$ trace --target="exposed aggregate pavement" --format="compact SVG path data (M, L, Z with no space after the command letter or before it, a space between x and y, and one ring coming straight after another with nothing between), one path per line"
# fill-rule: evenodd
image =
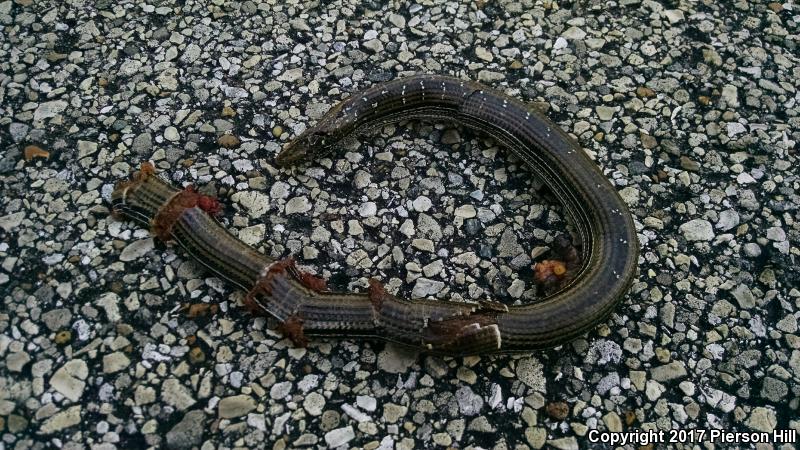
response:
M800 269L800 206L797 143L800 139L798 30L800 11L793 3L653 1L376 2L66 1L0 0L0 384L0 448L361 448L583 448L590 430L717 428L736 431L800 430ZM271 323L247 316L239 306L243 295L209 275L179 251L151 239L148 231L110 216L108 197L115 184L147 159L176 184L194 183L223 201L222 222L246 241L275 256L291 255L341 289L364 289L368 277L377 276L393 291L411 297L530 301L538 296L529 268L568 225L542 185L492 142L459 128L422 122L387 127L348 143L341 152L310 166L282 172L273 164L277 150L349 93L395 77L420 72L450 74L481 81L542 108L583 145L621 192L634 216L642 248L638 279L616 313L593 333L557 349L497 357L444 358L417 354L379 342L321 341L296 349L270 329ZM220 305L217 313L188 318L181 303Z

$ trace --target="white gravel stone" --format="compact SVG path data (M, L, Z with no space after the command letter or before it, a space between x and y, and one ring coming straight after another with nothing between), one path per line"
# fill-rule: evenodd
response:
M722 88L721 97L729 108L734 108L739 106L738 96L738 92L737 87L730 84L727 84Z
M781 242L786 240L786 234L784 230L780 227L769 227L767 231L766 235L768 239L772 241Z
M191 63L195 61L200 57L202 49L197 45L193 43L189 43L185 48L183 54L180 59L184 62Z
M786 316L777 322L776 327L779 330L783 331L787 333L793 333L797 332L798 328L798 322L796 317L791 314L787 314Z
M341 446L349 442L355 438L355 434L352 426L346 426L346 427L335 429L330 431L325 434L324 438L329 447L333 448Z
M685 19L683 11L678 9L672 9L668 10L665 10L664 13L665 16L671 24L675 24L684 21Z
M426 212L432 207L432 203L430 199L426 196L418 196L413 202L413 207L415 211L422 212Z
M363 228L359 222L355 220L351 220L349 221L348 222L348 234L355 236L356 236L360 235L364 233L364 229Z
M261 243L262 243L266 232L266 226L263 224L259 224L244 228L239 232L238 237L245 243L252 246L256 246Z
M154 240L151 238L147 238L141 240L135 241L127 245L120 254L119 259L125 262L137 260L151 251L154 247Z
M247 210L248 214L251 218L261 218L269 209L269 197L268 197L262 193L255 191L238 191L231 196L232 200L238 203Z
M729 137L733 137L739 134L745 133L747 131L745 126L738 122L729 122L727 125L727 132Z
M761 255L761 249L759 245L755 243L747 243L743 245L743 251L746 256L753 258L757 257Z
M575 437L569 436L571 437L567 437L549 440L546 443L559 450L577 450L580 448L577 441Z
M744 309L749 309L755 307L755 298L752 292L749 287L743 284L741 284L731 291L731 293L737 301L740 307Z
M34 120L41 120L55 117L56 116L65 111L68 105L66 101L60 100L56 100L52 101L46 102L39 104L34 113Z
M9 353L6 357L6 366L9 371L14 372L21 372L24 367L30 362L31 358L29 354L23 351Z
M429 279L425 278L418 278L415 284L411 294L413 298L423 298L435 295L441 291L445 286L444 282Z
M718 230L727 231L739 225L740 219L738 212L732 209L728 209L720 213L719 218L715 226Z
M586 36L586 32L579 28L574 26L570 27L562 33L562 36L567 39L574 40L583 40Z
M666 390L664 386L657 382L653 380L647 380L645 390L645 394L650 401L656 401L661 395Z
M377 406L377 402L375 398L371 396L365 395L358 395L356 398L356 402L357 406L365 411L372 412L376 410Z
M192 397L192 392L177 379L173 378L169 378L162 383L161 392L161 399L168 404L172 405L179 410L185 410L194 405L197 401Z
M754 183L757 181L748 173L744 172L737 175L737 183L742 184L749 184Z
M274 183L273 183L270 189L270 198L275 199L280 199L288 197L289 193L289 184L279 181Z
M396 27L401 29L406 27L406 20L403 16L398 14L393 13L391 14L390 14L388 18L389 22L393 24Z
M473 416L479 413L484 404L482 397L478 395L468 386L463 386L457 390L455 395L459 408L460 413L465 416Z
M290 82L294 82L298 80L303 76L303 72L302 68L295 68L286 71L277 78L280 81Z
M518 379L528 386L539 392L545 392L545 386L546 380L543 373L543 365L537 358L532 357L520 359L516 364L516 374Z
M415 248L426 252L433 253L435 249L433 242L429 239L412 239L412 246Z
M103 309L109 322L117 322L122 319L119 309L119 304L120 298L115 292L106 292L97 299L96 304Z
M442 271L444 267L444 263L440 260L436 260L424 266L423 266L422 270L425 276L430 278L439 275Z
M484 47L479 46L475 48L475 53L477 57L485 61L490 62L494 59L492 53Z
M235 418L243 416L255 409L257 405L255 400L251 396L242 394L221 399L218 405L218 416L221 418Z
M616 107L602 106L597 106L596 111L599 119L603 121L608 121L613 119L617 109Z
M152 403L156 400L156 393L155 389L149 386L141 386L141 385L136 388L134 395L134 399L137 405L143 405L147 404Z
M292 382L288 381L283 381L274 384L270 389L270 397L275 400L279 400L285 398L291 392L292 386Z
M525 286L525 282L520 279L515 279L511 284L507 290L509 295L513 298L520 298L524 292Z
M471 218L476 217L477 213L476 208L472 205L463 205L456 208L455 213L454 213L456 217L467 218Z
M672 361L674 362L655 367L650 370L651 376L655 381L662 382L666 382L685 377L687 374L685 364L679 361Z
M287 201L285 208L285 214L298 214L307 212L311 210L311 204L308 198L304 196L295 197Z
M98 144L95 142L80 140L78 142L78 152L79 150L78 158L83 158L87 156L91 155L97 152L98 148Z
M57 432L75 425L79 424L81 420L82 405L76 405L59 412L55 414L43 422L42 426L39 428L39 432L43 434L49 434Z
M409 348L390 343L388 343L384 349L379 353L377 363L379 369L385 372L397 374L404 373L415 363L418 356L417 352ZM375 410L364 407L368 411Z
M715 236L711 223L703 219L695 219L680 225L680 231L688 241L711 241Z
M757 431L770 433L777 427L777 417L775 412L773 409L765 407L755 407L746 421L746 425L750 428Z
M640 195L640 190L634 187L630 186L625 188L620 191L620 195L625 203L631 206L634 206L638 204Z
M383 51L384 50L384 46L382 42L378 39L371 39L373 40L366 41L363 45L364 47L368 49L374 53L379 53Z
M370 416L361 411L354 407L346 403L341 407L344 412L350 417L354 419L358 423L368 422L372 420Z
M25 216L25 212L16 212L0 217L0 226L4 231L9 232L18 227L22 222Z
M303 407L309 414L313 416L317 416L321 415L325 407L326 402L324 397L320 394L315 392L311 392L305 397L303 401Z
M374 217L377 212L377 205L373 202L363 202L358 209L358 212L360 216L365 218L370 217Z
M180 139L180 135L177 129L178 128L176 128L172 126L168 126L164 131L163 135L166 140L173 142L177 141Z
M114 352L103 357L103 369L104 373L109 374L121 371L128 367L130 364L130 360L124 353L120 352Z

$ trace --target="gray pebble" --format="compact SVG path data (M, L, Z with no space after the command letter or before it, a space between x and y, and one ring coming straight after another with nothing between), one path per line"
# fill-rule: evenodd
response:
M324 438L329 447L333 448L341 446L349 442L355 438L355 434L352 426L349 426L341 428L335 429L330 431L325 434Z
M359 205L358 212L360 216L365 218L370 217L374 217L377 212L377 205L373 202L366 202Z
M148 154L152 148L152 135L147 132L137 135L134 139L132 145L132 150L136 153L141 156Z
M516 367L516 374L519 380L529 387L537 391L544 392L545 386L545 380L543 372L543 367L540 361L535 358L531 357L529 358L524 358L518 361Z
M754 243L747 243L743 245L743 251L746 257L755 258L761 255L761 248L758 244Z
M42 314L42 319L44 320L45 324L49 330L54 331L67 327L70 323L72 319L72 315L71 310L64 308L53 309Z
M313 416L317 416L321 415L325 406L326 402L324 397L320 394L315 392L311 392L304 398L303 403L304 408L309 414Z
M179 410L183 410L187 409L195 404L196 400L193 396L191 391L176 378L169 378L164 381L161 387L161 399L168 404L173 406Z
M275 400L281 400L288 396L292 389L292 383L289 381L282 381L274 384L270 389L270 397Z
M45 102L38 105L34 113L34 120L37 121L55 117L67 109L67 102L60 100L55 100L53 101Z
M171 449L182 450L187 450L200 445L202 441L204 429L203 423L205 416L202 410L194 410L186 413L181 420L181 421L174 425L166 435L167 447Z
M245 415L256 408L256 401L249 395L242 394L223 398L219 401L218 408L218 414L220 418L237 418Z
M305 213L311 210L311 204L307 197L303 196L295 197L287 201L284 212L288 215L291 214Z
M482 397L478 395L468 386L463 386L456 391L456 398L459 408L460 413L465 416L472 416L478 414L482 408L484 404Z
M12 122L9 126L9 132L13 141L18 143L24 140L27 136L30 128L27 124L15 122Z
M684 363L678 361L674 361L667 364L652 368L650 372L652 379L659 382L666 382L685 377L687 373Z
M710 241L715 237L712 226L707 220L701 219L695 219L680 225L680 231L688 241Z
M432 203L430 199L426 196L418 196L412 203L414 210L421 212L426 212L432 207Z
M736 211L732 209L728 209L720 213L719 218L715 226L718 230L727 231L739 225L740 221L739 215Z
M142 257L154 248L154 242L152 238L146 238L130 243L124 248L119 257L120 261L128 262L136 260Z
M416 282L412 291L412 298L424 298L435 295L440 292L444 288L445 284L443 282L429 279L425 278L418 278Z

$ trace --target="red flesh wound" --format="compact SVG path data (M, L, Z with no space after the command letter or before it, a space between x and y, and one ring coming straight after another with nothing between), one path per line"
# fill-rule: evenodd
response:
M384 299L388 294L385 289L385 288L381 282L374 278L368 280L369 285L368 289L369 297L370 301L376 310L380 310Z
M143 162L140 167L140 171L137 177L141 177L139 181L141 181L145 178L150 175L155 174L155 168L152 163L148 162Z
M294 268L294 260L290 257L274 263L269 267L264 275L258 278L251 289L247 293L245 297L244 304L245 308L250 312L255 312L258 314L264 314L255 297L259 295L271 295L271 283L274 276L284 274L290 269Z
M216 215L221 209L221 205L215 198L198 193L194 187L190 185L183 190L177 193L165 204L159 209L154 218L152 224L152 230L155 235L163 241L169 240L172 228L186 209L198 207L210 215ZM153 172L146 172L143 165L143 170L139 173L145 175Z
M294 345L298 347L304 347L308 345L308 340L305 336L303 330L303 325L304 321L300 316L295 314L289 317L282 323L278 325L277 330L290 340L291 340Z
M154 235L163 241L168 241L173 227L185 210L197 206L199 194L197 194L192 186L190 186L177 193L161 207L152 220L152 231Z
M198 202L197 206L199 207L210 215L215 216L221 211L221 204L216 198L201 194L197 194L199 195Z
M298 270L298 279L301 284L310 289L316 292L323 292L328 290L325 279L304 271Z
M287 272L290 273L305 287L316 292L322 292L327 291L327 285L325 279L299 269L296 265L294 258L290 256L276 263L270 270L271 273L283 273Z
M297 271L294 259L290 256L272 264L268 270L267 277L272 276L279 274L284 274L290 271Z
M436 347L444 346L458 342L459 339L475 331L474 326L485 327L496 323L495 319L489 315L479 314L475 314L465 317L455 317L442 320L429 322L427 327L424 330L424 341Z
M542 284L554 283L563 279L567 272L565 264L561 261L555 260L544 260L537 263L534 267L535 272L534 276L537 283Z
M254 296L261 294L261 287L253 287L245 296L243 302L243 306L246 311L251 314L257 316L266 316L266 315L259 303Z

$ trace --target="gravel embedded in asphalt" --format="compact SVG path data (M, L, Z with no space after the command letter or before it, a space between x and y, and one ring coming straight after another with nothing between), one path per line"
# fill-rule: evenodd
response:
M283 5L272 2L69 2L0 0L0 186L0 295L0 435L6 448L219 448L270 448L319 447L412 449L439 446L490 448L585 448L590 430L719 428L732 431L800 430L800 269L800 206L797 145L800 138L798 15L792 3L596 2L359 2L352 0ZM112 186L148 159L174 184L193 183L225 204L220 220L236 235L274 257L292 255L340 289L361 290L376 276L395 294L458 300L534 301L542 296L532 281L531 264L546 257L551 241L571 226L545 186L488 138L451 125L415 121L388 126L344 143L339 153L290 171L277 169L273 158L280 148L349 94L382 81L419 72L454 75L486 83L543 110L582 144L631 206L642 246L638 279L616 312L593 332L559 348L520 355L456 358L421 355L389 344L344 340L315 342L297 349L273 330L273 321L249 316L240 306L244 294L210 275L178 249L153 240L147 230L109 215ZM183 304L219 304L219 312L188 317L179 307Z

